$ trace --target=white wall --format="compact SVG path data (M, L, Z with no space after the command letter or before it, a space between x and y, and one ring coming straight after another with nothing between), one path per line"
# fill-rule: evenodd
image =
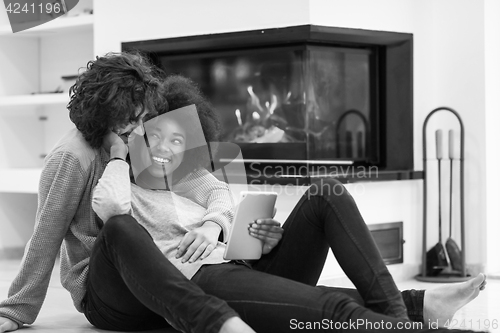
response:
M436 84L436 89L432 97L436 105L449 105L461 113L464 122L466 139L465 146L465 184L467 255L467 262L475 263L486 258L486 244L485 240L486 222L486 190L485 163L486 159L485 144L485 92L484 8L482 2L464 0L459 2L457 7L457 1L440 1L435 3L434 28L433 36L436 40L434 60L438 65L433 79Z
M486 200L485 161L485 118L484 114L485 102L485 67L484 16L483 2L474 0L404 1L393 0L375 1L357 0L353 1L311 1L311 23L354 28L408 32L414 34L414 107L415 169L422 169L422 127L424 119L431 110L439 106L450 106L459 112L465 124L465 207L467 262L480 267L485 261L486 256L485 235L486 226L485 205ZM444 120L441 126L446 127L450 125ZM358 7L363 10L353 15ZM443 171L443 178L447 180L447 174Z
M486 78L485 91L485 107L486 139L485 148L487 153L486 158L486 199L487 208L486 213L487 227L486 231L488 272L500 272L500 260L497 259L500 252L500 243L497 238L500 234L500 215L498 209L500 201L500 175L497 168L500 164L500 156L498 144L500 141L500 132L498 128L500 121L500 26L500 2L497 0L486 0L484 8L485 18L485 74Z
M128 0L94 0L94 7L96 16L95 35L95 48L96 54L101 54L111 51L121 51L121 41L131 41L206 34L234 31L279 27L302 24L307 24L309 16L309 10L308 1L265 0L243 1L221 0L206 1L188 0L184 1L168 0L141 0L139 5L138 1Z
M34 217L36 213L37 201L37 196L33 194L24 194L0 193L0 205L2 208L0 211L0 258L16 258L23 253L19 250L24 247L33 233ZM22 221L22 223L7 223L7 221Z
M97 54L121 50L121 42L215 33L308 24L412 33L414 37L414 124L415 170L422 170L421 128L425 117L434 107L449 106L456 109L462 115L466 130L466 172L465 183L467 255L467 262L476 268L481 267L486 261L486 183L485 176L486 146L485 92L485 59L489 59L490 66L494 63L493 57L485 58L484 2L476 0L380 0L376 1L360 0L265 1L239 2L221 0L208 2L143 0L139 8L136 1L127 0L93 0L96 17L94 49ZM354 194L364 218L370 223L397 221L405 221L405 263L420 263L421 240L422 202L421 181L364 183L365 194ZM490 100L488 111L498 106L498 101ZM295 200L290 199L283 206L287 207ZM497 35L488 35L491 41L495 39ZM494 22L494 17L491 13L490 22ZM493 7L494 0L487 0Z

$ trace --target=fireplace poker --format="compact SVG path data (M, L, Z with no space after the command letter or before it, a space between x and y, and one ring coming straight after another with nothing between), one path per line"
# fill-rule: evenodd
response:
M453 193L453 166L454 154L453 149L454 145L453 142L453 138L454 132L450 128L449 133L449 150L450 172L450 185L449 222L449 236L445 244L446 250L447 251L451 266L453 270L460 271L462 270L462 266L461 253L459 248L456 242L452 238L452 211L453 203L452 205Z
M448 261L446 255L445 249L442 243L442 232L441 191L441 171L442 149L442 130L438 129L440 130L436 130L436 156L438 164L438 210L439 238L437 244L433 247L427 252L427 269L430 276L437 276L444 268L448 267Z

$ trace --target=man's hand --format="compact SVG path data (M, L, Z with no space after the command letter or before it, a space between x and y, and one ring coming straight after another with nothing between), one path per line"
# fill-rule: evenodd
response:
M7 318L1 317L0 318L0 332L6 332L13 331L18 329L18 324L15 322Z
M271 218L266 219L259 219L249 225L249 231L250 235L261 240L263 243L263 254L267 254L278 244L282 237L284 230L281 226L279 222Z
M110 130L107 135L104 137L102 145L104 149L110 153L110 158L118 157L125 160L128 153L128 148L126 144L122 138L115 133Z
M206 221L202 226L185 234L177 250L176 258L182 258L183 263L188 261L191 263L199 259L202 260L210 255L211 252L216 248L221 228L219 225L211 221Z

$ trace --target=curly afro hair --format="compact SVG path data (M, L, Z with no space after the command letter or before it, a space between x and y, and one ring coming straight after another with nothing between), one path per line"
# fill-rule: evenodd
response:
M70 89L71 98L68 107L71 120L91 147L97 148L102 145L103 139L110 129L117 126L123 126L137 121L144 112L156 114L156 103L164 107L168 104L159 92L162 74L160 70L151 64L147 58L138 52L124 52L120 53L109 53L92 61L88 62L85 73L80 74L76 82Z
M163 105L157 105L157 111L159 115L190 105L195 105L206 142L209 146L208 155L206 147L191 149L185 152L182 167L177 170L174 178L179 179L188 173L200 168L206 168L211 166L211 156L215 156L217 149L217 144L220 140L221 134L221 124L215 110L211 104L204 96L200 89L194 82L187 78L179 75L172 75L164 78L161 88L162 98L168 102ZM145 120L152 118L148 115ZM187 139L189 141L189 134Z

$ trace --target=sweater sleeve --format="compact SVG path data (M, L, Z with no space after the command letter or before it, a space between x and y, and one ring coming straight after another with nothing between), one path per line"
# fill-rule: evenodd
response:
M210 221L214 222L221 226L223 234L223 239L226 243L229 235L230 226L233 220L234 212L230 190L228 184L218 180L218 179L204 168L188 175L178 184L174 188L174 192L188 198L207 209L202 219L203 222Z
M7 299L0 303L0 316L8 318L16 322L20 325L33 323L38 315L44 301L57 254L70 224L73 219L87 184L87 179L78 159L67 152L60 152L48 157L42 171L39 184L38 203L34 231L26 246L20 269L10 287Z
M129 214L131 207L131 187L129 173L129 165L125 161L119 160L113 160L107 165L105 170L94 189L92 199L92 207L95 212L104 223L112 217L116 215Z

